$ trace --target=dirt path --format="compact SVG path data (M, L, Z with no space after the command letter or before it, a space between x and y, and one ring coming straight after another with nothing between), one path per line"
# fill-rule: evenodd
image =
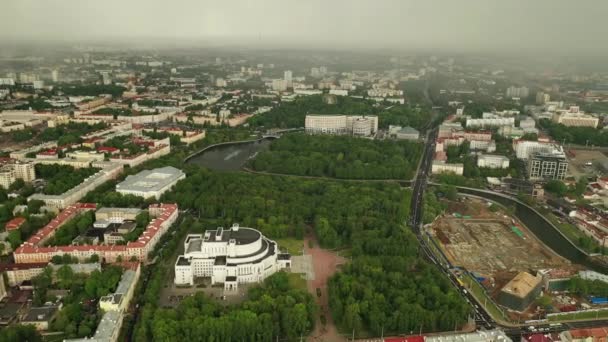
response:
M305 236L304 253L312 255L312 259L314 274L314 279L307 282L308 290L314 297L319 308L319 316L316 321L315 328L308 338L308 341L315 341L332 342L347 341L344 337L340 336L335 326L329 310L327 283L329 278L336 272L339 265L343 264L347 260L337 255L335 252L319 248L316 238L312 235ZM323 325L320 320L320 315L324 315L326 319L326 325ZM317 287L321 292L321 297L317 296ZM311 240L313 248L309 248L310 244Z

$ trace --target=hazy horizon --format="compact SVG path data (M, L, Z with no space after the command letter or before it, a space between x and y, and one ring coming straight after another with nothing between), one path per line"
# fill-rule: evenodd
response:
M34 41L63 42L110 41L120 43L186 45L190 43L223 46L247 45L253 47L414 50L494 51L525 55L544 53L563 55L604 55L608 48L601 43L608 28L602 18L608 9L608 2L591 1L543 0L534 1L512 0L507 2L474 0L463 2L435 0L427 1L391 0L336 0L332 1L310 0L305 2L292 0L236 0L228 2L184 0L171 2L152 0L90 2L73 0L5 0L0 18L0 39L5 42Z

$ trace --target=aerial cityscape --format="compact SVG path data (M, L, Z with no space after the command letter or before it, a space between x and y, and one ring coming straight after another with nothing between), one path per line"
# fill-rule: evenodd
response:
M272 0L223 2L180 0L175 2L143 1L7 0L1 7L0 33L0 341L170 341L549 342L608 341L608 49L605 45L607 3L555 1L440 1L383 0L321 1Z

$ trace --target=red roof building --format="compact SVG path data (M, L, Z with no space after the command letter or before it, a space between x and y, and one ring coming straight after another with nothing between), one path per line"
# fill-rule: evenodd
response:
M6 231L10 231L19 229L24 223L25 223L26 219L22 217L16 217L6 223L5 226Z

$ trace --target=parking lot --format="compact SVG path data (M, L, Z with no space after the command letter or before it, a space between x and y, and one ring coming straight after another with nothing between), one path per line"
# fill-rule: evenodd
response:
M608 174L608 158L604 152L589 150L568 150L567 154L569 162L569 173L576 178L583 176L587 176L598 175L602 176Z

